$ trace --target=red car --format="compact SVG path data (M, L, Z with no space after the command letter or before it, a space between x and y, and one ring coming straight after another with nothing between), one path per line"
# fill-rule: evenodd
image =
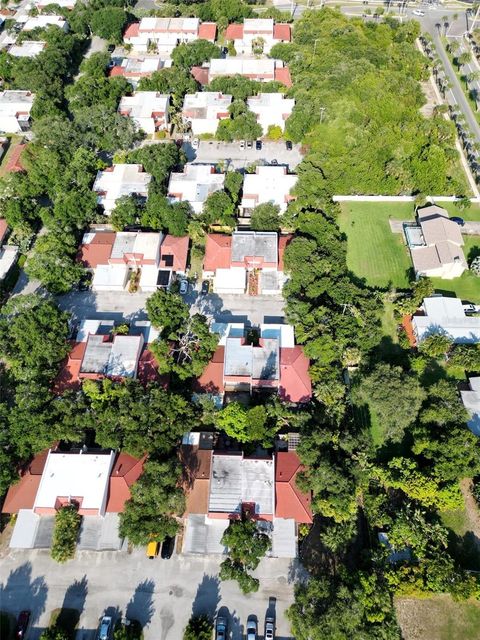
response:
M15 632L15 640L23 640L25 637L31 615L30 611L25 610L21 611L18 617L17 624Z

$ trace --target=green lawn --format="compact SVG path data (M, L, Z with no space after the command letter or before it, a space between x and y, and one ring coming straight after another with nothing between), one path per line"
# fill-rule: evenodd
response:
M445 292L448 294L454 294L463 300L475 303L480 303L480 277L475 275L470 271L466 271L460 278L456 278L452 280L448 280L436 278L432 279L436 290L439 292ZM464 251L468 263L476 255L480 255L480 236L464 236Z
M341 204L341 213L339 219L339 227L348 236L347 259L348 266L359 278L365 278L368 285L386 289L390 285L397 288L407 287L409 282L409 271L411 267L411 260L407 249L403 242L402 234L390 232L389 218L400 220L413 220L414 215L413 203L366 203L349 202Z
M468 221L480 221L480 204L472 203L466 210L462 210L454 203L448 203L439 203L439 207L440 205L448 211L450 216L459 216Z

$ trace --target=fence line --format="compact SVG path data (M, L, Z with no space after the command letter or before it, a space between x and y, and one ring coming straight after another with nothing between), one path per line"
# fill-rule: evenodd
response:
M333 202L415 202L416 198L415 196L398 196L376 195L333 195ZM426 200L433 202L451 202L460 201L461 198L454 196L426 196ZM480 203L480 197L473 197L469 198L470 202L477 204Z

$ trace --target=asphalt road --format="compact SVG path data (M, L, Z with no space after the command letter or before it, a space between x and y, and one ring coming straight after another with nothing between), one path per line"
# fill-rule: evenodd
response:
M283 613L293 601L294 578L303 573L295 560L265 558L254 573L260 579L260 590L255 594L244 596L233 581L221 583L217 577L222 556L174 556L169 560L155 559L149 561L143 548L131 552L99 552L78 551L75 558L62 566L52 561L47 550L11 550L0 562L0 600L2 610L17 616L22 609L29 609L32 613L31 625L25 640L38 640L42 629L48 626L52 611L60 607L78 609L80 616L76 640L93 640L100 618L104 613L118 618L123 614L144 624L144 640L179 640L191 614L209 614L213 617L220 608L228 607L231 640L242 640L247 616L256 614L259 624L259 638L263 638L263 625L270 598L277 598L274 607L276 618L277 640L290 640L289 624Z
M293 145L292 151L287 150L284 141L278 142L262 142L262 150L256 150L254 143L251 149L241 149L239 141L231 143L214 141L200 141L198 150L193 149L190 142L184 143L183 148L186 153L189 162L217 164L221 162L225 163L225 168L230 167L236 169L241 169L256 162L271 164L273 160L280 165L287 166L291 171L304 159L300 151L300 145Z

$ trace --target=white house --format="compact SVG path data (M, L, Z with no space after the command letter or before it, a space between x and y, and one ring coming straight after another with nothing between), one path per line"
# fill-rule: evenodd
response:
M54 4L60 7L65 9L72 10L76 4L76 0L55 0L55 2L51 2L51 0L38 0L35 4L36 8L41 11L50 4Z
M139 91L130 96L125 96L121 99L118 110L123 115L132 119L142 131L148 134L153 134L157 131L167 128L169 123L169 108L170 96L153 91Z
M125 77L135 90L139 83L142 78L150 77L156 71L171 67L172 63L171 59L167 58L163 58L157 55L152 56L145 56L124 58L121 63L114 66L109 73L110 77L121 76Z
M289 69L281 60L266 58L249 58L232 57L226 58L211 59L207 68L201 67L195 67L191 70L195 78L197 70L205 70L204 78L198 80L203 84L207 84L218 77L240 75L259 82L265 82L278 81L288 87L292 85Z
M100 206L102 206L106 215L110 215L115 207L116 200L124 196L133 195L144 198L148 198L148 187L151 180L151 175L145 172L141 164L114 164L113 166L98 172L92 189L98 194L97 201Z
M177 202L188 201L195 213L198 214L202 213L204 203L210 194L223 189L225 177L225 173L216 173L214 164L186 164L182 173L171 173L168 188L168 199L172 202Z
M480 317L467 315L460 299L447 297L439 295L424 299L420 312L412 316L412 326L418 342L431 335L439 334L448 336L453 342L459 344L480 343Z
M8 226L5 219L0 218L0 282L4 279L18 259L19 251L19 246L9 245L4 243L8 233Z
M254 18L244 19L243 24L230 24L227 28L225 34L225 40L229 41L233 41L237 55L242 55L269 54L274 45L280 43L287 43L291 42L291 25L283 23L275 24L273 19Z
M289 202L295 198L290 194L297 181L297 176L293 174L288 174L286 167L274 165L266 165L262 166L257 166L254 174L245 174L243 186L243 196L239 208L241 217L250 217L252 210L260 204L269 202L279 206L281 214L285 213Z
M13 90L0 91L0 132L11 133L20 133L30 130L30 113L32 108L35 95L29 91Z
M185 124L190 127L194 135L199 135L207 133L215 134L217 130L218 124L221 119L229 118L230 114L228 109L232 101L232 96L216 92L196 92L198 93L185 95L182 113L182 117Z
M404 224L405 235L410 251L414 268L417 276L434 277L449 279L459 277L468 267L462 248L464 242L459 225L454 221L450 219L446 210L435 205L430 205L417 210L418 225Z
M480 377L471 377L469 380L469 389L460 391L463 403L470 417L468 424L469 429L476 435L480 437Z
M41 41L31 41L27 40L18 45L15 44L11 46L8 52L11 55L15 57L26 57L31 58L35 57L44 50L47 42Z
M65 32L69 31L68 30L68 25L66 21L62 16L45 14L41 14L34 17L28 18L24 24L23 31L31 31L38 28L46 28L50 26L56 26Z
M270 126L279 126L283 132L285 129L285 122L292 113L295 103L295 99L288 99L281 93L261 93L256 96L250 97L247 102L249 110L253 112L257 117L257 121L261 126L264 134L266 134Z
M199 39L204 39L214 43L216 36L216 23L201 23L198 18L165 18L145 17L138 23L134 23L128 26L124 34L124 43L129 45L138 52L146 52L153 49L158 53L170 56L171 52L178 44L190 42Z

